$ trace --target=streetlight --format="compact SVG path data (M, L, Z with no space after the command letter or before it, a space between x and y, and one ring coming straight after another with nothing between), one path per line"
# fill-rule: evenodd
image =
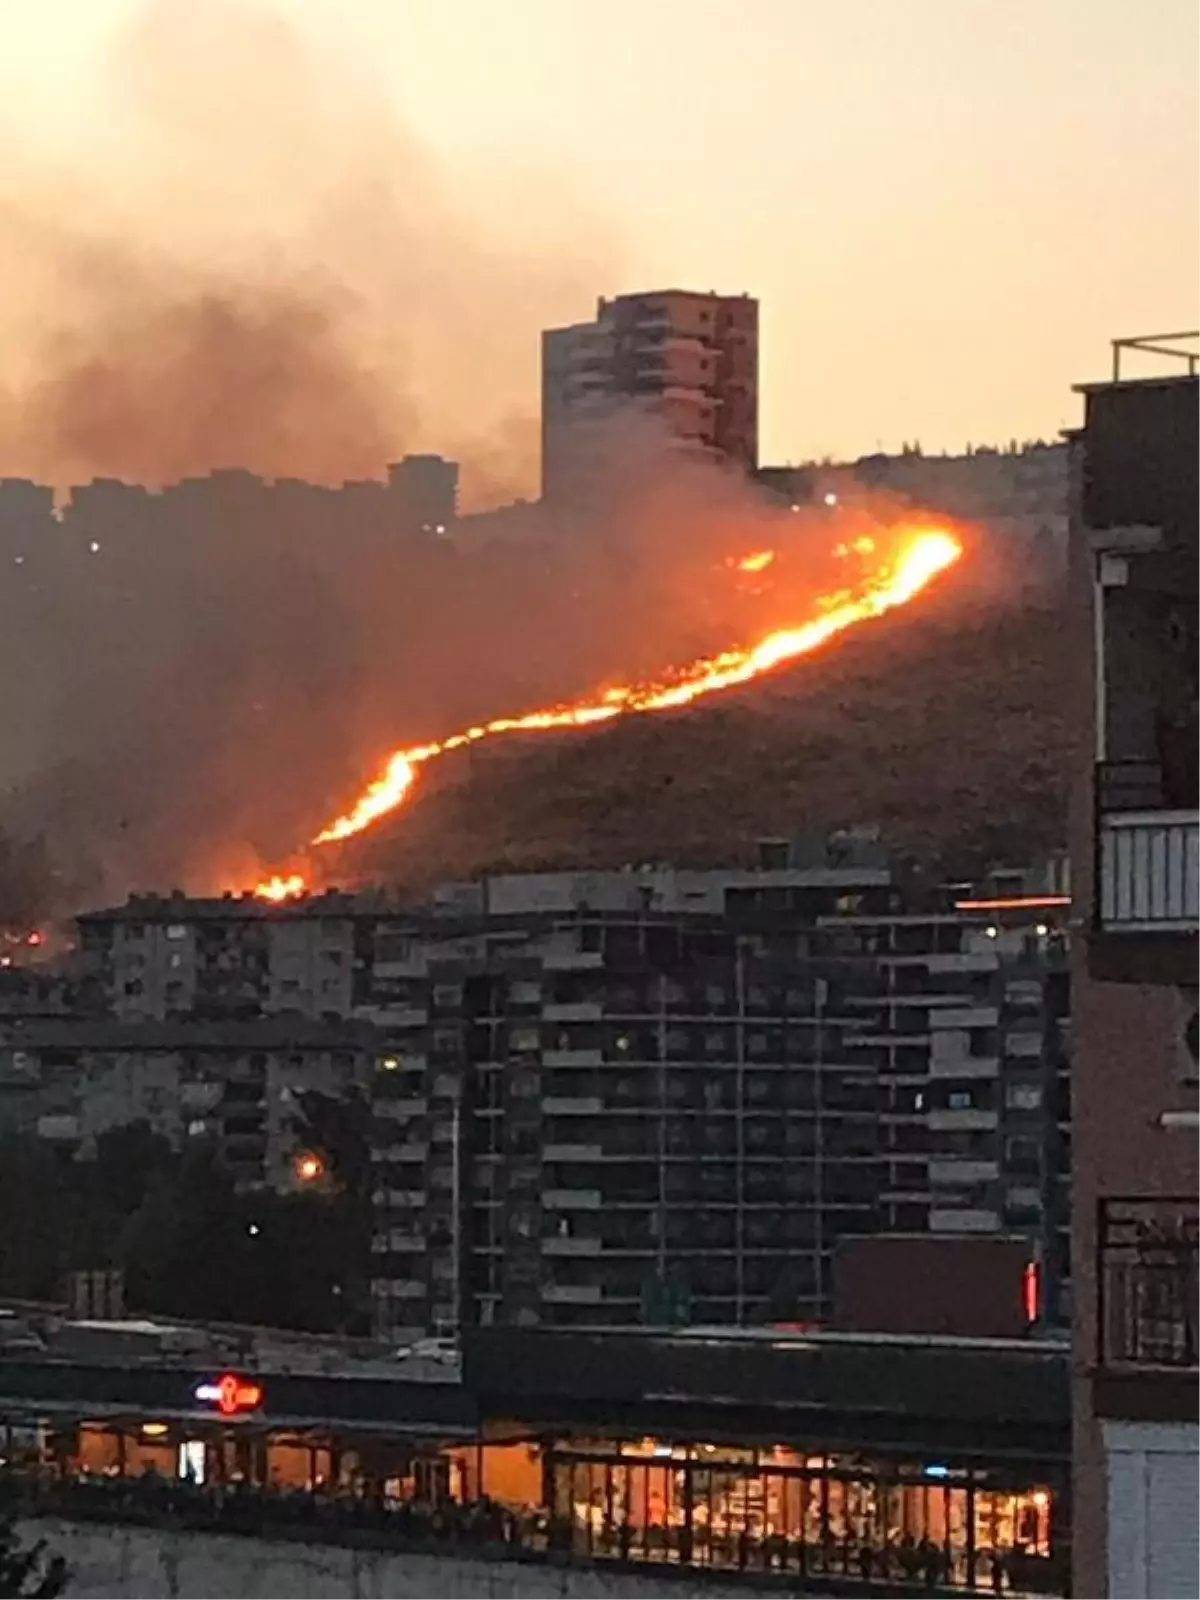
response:
M294 1158L293 1169L296 1179L303 1184L310 1184L316 1182L324 1175L325 1167L322 1158L314 1152L301 1152Z

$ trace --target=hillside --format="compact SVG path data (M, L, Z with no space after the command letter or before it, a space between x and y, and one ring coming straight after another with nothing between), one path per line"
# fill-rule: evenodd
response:
M654 859L694 865L751 859L756 838L875 822L899 850L953 871L987 857L1026 858L1063 844L1070 765L1069 663L1062 610L1048 600L1001 612L964 606L961 592L871 625L770 679L683 712L635 718L599 732L498 743L427 772L411 805L347 850L332 876L391 880L413 886L487 870L581 865L607 867Z

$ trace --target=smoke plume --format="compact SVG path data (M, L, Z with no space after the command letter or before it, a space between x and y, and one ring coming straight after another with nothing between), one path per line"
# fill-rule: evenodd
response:
M66 160L32 126L0 127L0 255L7 295L0 316L0 471L67 486L99 475L156 485L232 465L326 483L375 476L404 452L432 450L464 460L468 492L504 498L533 484L538 329L586 312L596 276L612 269L612 237L551 177L514 173L511 187L537 219L538 251L528 252L529 223L497 212L488 175L443 163L411 134L365 64L326 50L265 6L246 0L156 0L140 9L95 65L90 113Z
M493 716L632 680L805 617L813 595L837 584L815 556L832 542L812 518L773 510L717 468L684 464L649 420L617 421L569 515L531 504L492 526L462 522L455 542L403 534L384 484L370 481L402 453L429 450L460 457L478 498L528 490L533 474L539 328L588 315L594 288L614 281L608 238L547 182L524 200L538 208L536 257L521 249L527 224L501 216L406 132L365 72L312 56L305 38L268 11L233 0L150 4L115 42L96 87L96 124L70 164L44 156L20 128L0 146L0 470L56 489L0 480L0 817L10 859L40 836L48 841L59 910L145 888L244 886L343 808L391 749ZM766 584L738 578L734 558L767 546L783 551Z

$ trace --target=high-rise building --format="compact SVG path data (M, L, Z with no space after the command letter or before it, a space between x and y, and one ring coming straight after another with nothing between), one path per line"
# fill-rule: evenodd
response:
M388 483L405 524L426 534L445 536L451 532L457 519L458 509L459 463L434 454L406 455L388 468Z
M1184 347L1169 338L1117 343L1111 381L1082 386L1085 422L1073 439L1073 578L1081 671L1084 771L1073 839L1081 927L1075 969L1073 1268L1074 1289L1075 1593L1120 1597L1193 1595L1198 1583L1197 1514L1197 929L1198 925L1197 650L1197 421L1196 336ZM1188 367L1165 376L1126 379L1127 361L1168 355L1173 347Z
M865 861L747 872L568 874L494 879L443 895L438 916L375 970L388 985L403 983L411 1021L380 1058L375 1119L375 1309L379 1330L460 1320L587 1326L656 1322L753 1323L777 1317L819 1321L829 1313L832 1257L842 1241L883 1232L1003 1236L1023 1241L1044 1289L1034 1313L1055 1321L1067 1284L1066 896L1018 892L909 911L888 869Z
M671 436L710 456L752 473L757 465L758 302L750 297L668 290L600 299L595 321L544 332L542 350L542 486L545 499L568 497L587 474L599 433L592 425L635 407L658 418Z

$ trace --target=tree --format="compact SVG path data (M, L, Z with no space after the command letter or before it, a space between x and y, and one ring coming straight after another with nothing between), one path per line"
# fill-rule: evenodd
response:
M45 1539L26 1547L20 1544L12 1517L0 1511L0 1600L12 1600L16 1597L30 1597L34 1600L52 1600L65 1592L70 1576L65 1559L61 1555L48 1553Z
M65 1271L69 1267L67 1242L72 1232L73 1206L66 1163L46 1141L31 1135L12 1133L0 1139L0 1294L32 1300L55 1300Z

